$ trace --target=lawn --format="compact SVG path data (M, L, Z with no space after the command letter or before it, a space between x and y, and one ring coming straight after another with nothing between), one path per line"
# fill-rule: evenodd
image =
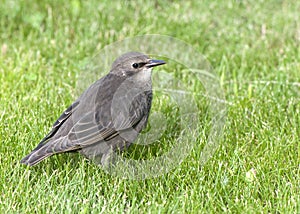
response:
M0 8L0 121L0 213L196 213L300 213L300 38L300 2L296 1L174 1L77 1L1 1ZM100 167L76 154L63 154L51 157L34 167L26 167L18 162L29 153L49 131L53 123L80 93L79 92L97 79L81 83L82 76L87 76L92 72L98 72L98 78L109 71L101 69L101 63L105 63L104 57L100 57L105 47L125 39L147 34L166 35L186 43L206 59L215 76L214 82L222 92L216 102L226 109L214 147L211 151L211 157L203 160L203 149L210 139L209 134L213 127L212 119L214 111L209 111L211 97L203 96L209 91L214 92L214 87L206 88L193 78L186 77L183 72L189 68L164 55L164 59L169 63L153 71L174 75L187 86L189 93L181 99L192 98L199 110L196 125L190 127L176 126L181 113L158 89L154 94L153 109L165 114L165 130L152 146L134 146L122 155L128 158L155 158L173 146L193 144L187 155L171 169L160 175L143 179L126 179L108 173ZM177 50L170 46L169 53L180 52L180 57L193 63L200 59L184 49ZM180 133L190 133L180 142ZM98 64L100 68L93 70L88 66ZM153 130L156 124L150 123Z

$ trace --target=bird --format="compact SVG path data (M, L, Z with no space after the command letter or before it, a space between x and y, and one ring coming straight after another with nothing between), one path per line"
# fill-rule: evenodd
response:
M54 123L51 130L30 153L20 161L23 164L30 166L36 165L46 158L56 154L68 152L78 152L90 160L99 159L101 164L105 164L112 152L123 151L129 147L135 140L140 132L146 127L152 103L152 85L151 74L154 67L167 63L162 60L151 59L145 54L138 52L127 52L119 57L113 62L110 70L106 75L95 82L82 93L61 115Z

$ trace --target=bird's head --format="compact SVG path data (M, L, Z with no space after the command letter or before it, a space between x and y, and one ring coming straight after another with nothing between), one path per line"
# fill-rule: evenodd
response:
M110 72L120 76L124 76L129 77L135 75L143 77L144 76L151 76L151 71L153 67L165 64L166 62L162 60L157 60L149 58L147 55L137 52L129 52L122 55L113 62L112 67Z

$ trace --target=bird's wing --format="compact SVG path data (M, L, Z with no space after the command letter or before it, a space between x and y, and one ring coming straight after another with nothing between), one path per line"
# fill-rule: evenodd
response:
M36 149L37 149L44 145L45 143L46 142L55 135L55 134L62 125L72 114L75 110L79 104L79 101L75 101L72 105L67 108L55 122L52 127L51 131L44 137L38 145Z
M94 112L90 112L84 115L78 122L74 124L68 135L68 139L74 143L73 145L76 147L80 146L82 148L103 140L108 140L114 137L123 131L134 128L136 125L146 117L148 117L149 109L147 106L140 105L134 101L135 105L132 105L128 111L121 111L115 114L112 119L109 111L101 111L101 108ZM136 108L137 104L141 107ZM140 100L139 98L136 100Z
M72 145L70 146L67 141L65 136L55 139L52 138L57 132L59 129L67 120L74 112L78 106L79 105L79 101L75 101L72 105L67 108L53 125L52 129L47 136L45 136L34 150L20 161L22 163L30 165L34 165L38 163L47 157L53 154L70 150L74 150L74 146Z

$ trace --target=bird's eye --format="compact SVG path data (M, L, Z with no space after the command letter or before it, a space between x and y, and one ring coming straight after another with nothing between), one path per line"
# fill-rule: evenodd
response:
M139 64L137 63L133 63L132 66L133 68L137 69L139 66Z

